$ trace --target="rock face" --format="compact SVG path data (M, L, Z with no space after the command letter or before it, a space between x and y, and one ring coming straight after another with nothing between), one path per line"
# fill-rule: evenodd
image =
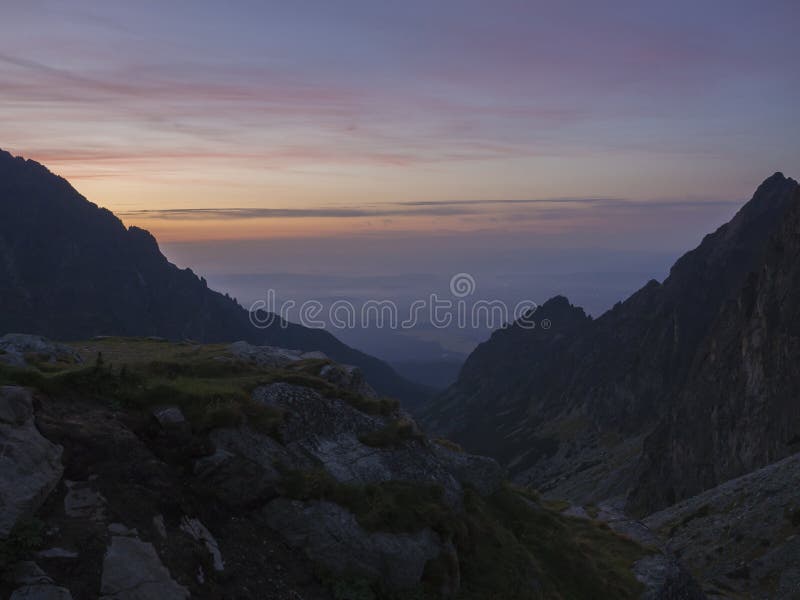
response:
M242 339L254 344L266 343L321 352L342 363L358 365L381 392L411 403L420 403L429 396L427 390L400 377L386 363L350 348L324 330L310 329L276 319L265 329L254 328L246 311L232 298L209 289L205 281L188 269L179 269L163 256L153 235L136 227L126 228L116 216L86 200L65 180L49 172L43 165L0 151L0 333L11 331L35 332L59 340L87 339L97 335L158 336L174 340L191 339L203 342L229 342ZM16 357L0 353L0 363L8 362Z
M453 504L460 502L463 483L477 483L488 496L503 482L504 472L494 460L450 451L426 439L407 415L398 409L389 410L386 415L370 415L355 408L342 399L326 397L311 389L284 383L277 383L254 390L254 400L288 412L280 433L285 453L271 457L272 462L288 461L288 467L306 467L309 461L322 467L335 479L343 483L369 484L395 480L440 484ZM408 428L396 434L403 423Z
M61 462L62 448L43 438L34 424L33 401L30 391L19 387L5 386L0 388L0 470L0 539L6 537L20 518L31 515L44 501L60 480L63 470Z
M536 321L550 320L551 328L526 329L519 323L497 332L468 358L457 383L436 400L423 415L423 422L473 451L500 459L518 481L532 484L544 493L585 503L627 494L633 487L639 488L635 509L650 510L790 453L787 444L797 432L796 408L789 403L800 381L789 357L797 356L794 297L800 288L790 281L789 265L798 263L796 211L800 200L797 183L778 173L767 179L734 218L677 261L664 283L653 281L594 321L562 297L551 299L536 312ZM716 473L701 465L712 444ZM667 498L643 490L660 487L667 476ZM658 430L647 442L648 465L639 463L646 437ZM779 251L770 240L783 227L784 233ZM724 378L729 369L741 374L730 385ZM717 400L710 400L703 390L713 388ZM746 339L733 339L744 326ZM749 275L754 272L762 272L757 282ZM778 414L790 416L781 424ZM738 400L749 394L750 401Z
M106 599L117 598L121 600L180 600L189 598L189 592L172 579L168 570L163 566L152 544L146 543L134 537L113 536L104 561L101 588L101 597Z
M709 487L749 472L800 450L800 363L800 192L796 192L794 205L771 240L762 264L748 279L738 295L725 306L698 352L686 385L659 429L646 441L638 485L632 494L631 506L641 512L692 496Z
M427 563L447 551L438 535L428 529L413 533L395 534L380 532L368 532L361 527L353 514L340 506L329 502L311 502L307 503L277 499L267 505L264 510L266 520L274 528L282 532L293 547L302 548L310 558L339 575L358 573L363 577L382 581L388 588L400 590L414 587L420 583Z

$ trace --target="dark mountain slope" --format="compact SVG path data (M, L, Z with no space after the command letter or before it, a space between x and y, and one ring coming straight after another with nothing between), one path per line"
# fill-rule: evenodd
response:
M246 340L253 343L323 351L337 361L361 367L369 381L383 393L400 398L411 407L425 399L429 391L400 377L386 363L348 347L326 332L290 324L285 328L276 323L263 331L252 326L247 312L232 299L212 290L189 269L180 270L160 253L156 240L148 232L135 227L128 228L108 210L97 207L75 191L66 180L50 173L43 165L0 151L0 332L31 332L62 340L83 339L96 335L159 336L175 340L189 338L203 342Z
M690 376L672 411L657 430L646 440L639 485L632 495L630 507L640 512L665 506L800 451L800 326L800 190L796 190L792 208L771 240L761 268L750 276L737 297L727 304L695 357Z
M440 429L465 446L492 455L507 463L518 478L550 491L578 499L623 493L631 485L642 440L666 413L686 381L695 354L725 304L737 296L749 274L761 264L769 236L779 227L789 207L794 206L797 183L778 173L767 179L731 221L703 239L701 245L678 260L663 284L653 281L593 322L562 298L545 303L538 318L549 318L552 324L551 330L525 330L515 327L495 334L490 341L478 348L466 363L458 382L434 402L426 414L427 424ZM559 314L549 314L559 306Z

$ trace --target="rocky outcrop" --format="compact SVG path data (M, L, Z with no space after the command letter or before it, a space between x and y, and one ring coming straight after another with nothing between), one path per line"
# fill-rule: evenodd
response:
M272 346L259 346L251 344L245 341L237 341L229 346L229 350L232 356L236 359L246 361L261 367L283 367L293 362L301 360L302 351L294 351Z
M445 491L445 495L454 505L460 502L463 484L477 484L487 496L503 482L503 470L491 459L462 454L442 447L426 439L407 414L394 407L385 414L369 414L351 406L346 400L324 396L312 389L285 383L277 383L255 389L252 397L260 403L286 411L286 417L280 431L282 446L288 453L271 456L273 463L288 460L288 467L297 468L307 467L309 457L335 479L343 483L368 484L395 480L439 484ZM344 380L345 390L351 391L350 381ZM376 411L381 405L375 400Z
M30 391L19 387L5 386L0 388L0 538L7 537L20 518L32 515L42 504L61 478L63 470L61 462L62 448L50 442L41 435L34 422L33 398Z
M300 548L313 560L340 576L356 573L366 579L380 581L390 590L401 590L415 587L420 583L427 563L439 557L441 553L454 553L453 549L444 544L437 534L427 529L412 533L402 533L368 532L360 525L354 515L337 504L321 501L304 502L276 499L267 505L264 510L265 518L270 525L282 533L293 547ZM447 582L452 587L458 588L457 582Z

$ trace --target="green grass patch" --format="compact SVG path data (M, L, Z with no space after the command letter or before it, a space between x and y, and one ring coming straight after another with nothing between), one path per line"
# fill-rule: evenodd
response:
M281 491L283 496L302 501L321 500L333 502L350 510L356 517L361 526L370 531L384 531L394 533L411 533L428 527L446 536L453 535L458 524L453 512L443 501L443 490L440 485L393 481L362 485L340 483L321 468L303 471L283 469L278 465L282 473Z
M7 538L0 541L0 574L4 573L17 562L29 558L31 554L40 548L43 542L44 523L36 518L20 519Z
M460 453L464 453L464 449L457 443L445 438L438 437L431 440L435 443L453 452Z
M227 353L227 345L200 345L192 343L174 343L144 338L105 338L71 344L84 358L84 364L49 364L27 369L18 369L0 365L0 384L21 385L38 389L54 398L65 399L95 400L115 409L145 410L161 404L178 405L197 432L222 427L235 426L246 422L258 430L277 437L285 412L251 400L253 390L260 386L283 382L311 388L323 395L338 398L369 414L390 415L398 406L393 400L365 398L351 391L341 389L316 375L329 360L311 359L291 364L284 368L259 367L251 363L235 359Z
M550 510L560 513L568 509L571 505L569 501L558 499L549 499L541 501L543 505Z
M380 429L363 434L358 436L359 441L366 445L373 447L395 447L400 445L407 441L423 439L423 435L418 430L414 423L408 419L399 419L392 422Z
M588 504L583 507L585 512L593 519L595 519L598 517L600 510L595 504Z
M645 554L637 544L596 523L564 516L528 500L507 486L486 500L473 493L468 493L465 499L469 536L457 544L461 560L462 590L460 597L469 600L487 598L502 598L506 600L526 600L536 598L638 598L643 588L630 571L633 563Z

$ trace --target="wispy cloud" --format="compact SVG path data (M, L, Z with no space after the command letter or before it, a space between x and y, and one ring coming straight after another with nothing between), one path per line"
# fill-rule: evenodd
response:
M521 199L457 200L436 202L426 201L393 202L382 206L352 207L272 208L233 208L227 207L152 209L135 210L119 212L120 216L134 218L185 220L213 220L250 219L347 218L484 215L493 211L493 207L504 206L517 211L520 205L529 205L534 212L528 214L516 212L507 213L514 219L534 218L539 217L550 219L575 215L574 207L589 207L596 210L635 210L662 211L674 209L705 210L739 206L740 201L715 200L633 200L617 198L547 198L541 199Z
M124 217L187 220L267 219L300 218L347 218L404 216L448 216L468 214L474 212L466 208L443 206L430 206L430 207L383 209L385 208L310 208L294 209L272 208L189 208L122 211L117 214Z

